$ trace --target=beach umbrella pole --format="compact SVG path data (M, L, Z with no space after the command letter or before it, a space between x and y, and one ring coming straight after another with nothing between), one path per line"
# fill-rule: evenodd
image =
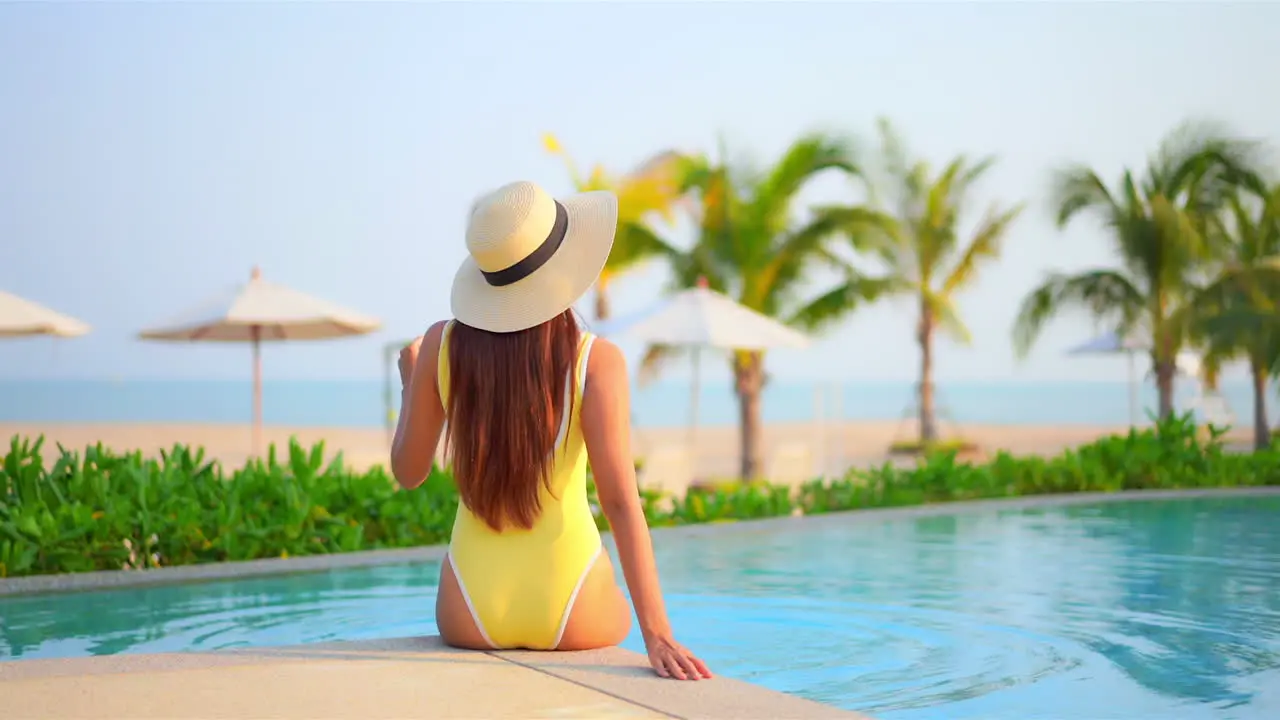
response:
M253 358L253 369L252 442L252 451L254 456L260 456L262 449L262 374L261 351L261 327L256 325L251 328L251 335Z
M697 431L699 419L700 384L700 349L695 347L692 351L692 379L690 405L689 435L690 451L690 460L694 468L695 476L697 472Z
M387 447L392 447L394 438L393 416L394 412L392 383L390 366L393 360L391 346L386 346L383 352L383 369L384 379L383 390L385 411L384 418L384 425Z
M824 403L824 385L820 382L815 384L814 393L814 435L816 442L816 460L820 475L825 475L827 462L826 421L825 415L826 411Z
M1136 378L1136 369L1134 353L1131 351L1127 353L1128 359L1129 387L1129 410L1131 426L1136 426L1137 422L1138 406L1138 386Z

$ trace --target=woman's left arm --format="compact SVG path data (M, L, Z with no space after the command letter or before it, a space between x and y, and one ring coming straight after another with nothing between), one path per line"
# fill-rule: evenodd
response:
M444 325L443 321L432 325L424 335L401 351L400 368L402 384L401 408L392 445L390 462L392 474L403 487L411 489L421 485L428 476L433 465L444 422L444 411L437 382L437 370L440 346Z

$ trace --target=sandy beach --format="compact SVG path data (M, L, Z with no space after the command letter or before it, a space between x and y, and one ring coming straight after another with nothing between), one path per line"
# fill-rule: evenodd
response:
M916 433L915 423L895 421L820 424L810 423L766 425L762 474L780 482L794 482L821 474L834 475L849 467L876 465L892 459L886 450L895 441L912 439ZM112 449L151 452L179 443L203 446L209 456L235 468L250 456L250 427L242 424L156 424L0 423L0 436L6 445L14 434L33 438L42 434L46 437L46 454L55 453L57 444L78 449L99 442ZM737 474L737 428L730 426L699 427L693 445L688 427L636 428L632 445L636 456L664 468L666 473L694 478L727 478ZM1128 432L1126 426L1048 426L967 424L962 427L943 426L947 437L960 435L978 445L986 455L1003 449L1018 454L1053 454L1104 435ZM350 464L362 468L387 463L388 445L384 430L370 428L302 427L266 426L263 440L284 447L293 436L306 446L324 440L328 456L341 450ZM691 446L698 448L696 455L688 452Z

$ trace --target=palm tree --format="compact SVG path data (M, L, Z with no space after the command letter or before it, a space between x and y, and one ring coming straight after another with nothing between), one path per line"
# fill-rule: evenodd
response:
M544 148L550 153L562 158L577 191L610 190L617 195L619 203L619 221L616 239L605 267L598 279L595 288L595 318L599 321L607 319L611 314L608 292L610 284L619 276L655 258L672 255L675 251L651 229L647 222L651 214L670 221L680 194L676 170L680 156L670 151L655 154L628 175L616 178L599 165L594 166L587 176L581 175L577 166L554 135L548 133L543 136Z
M1246 359L1251 374L1254 408L1254 445L1260 451L1271 444L1266 403L1267 378L1280 370L1280 184L1270 189L1258 186L1255 193L1238 192L1229 195L1221 229L1227 241L1227 256L1219 274L1189 305L1193 337L1205 346L1203 363L1208 383L1215 384L1223 362L1238 358Z
M692 209L698 233L692 249L673 257L673 286L686 289L701 282L736 299L741 304L803 331L815 332L840 319L862 303L875 298L888 287L885 281L860 275L829 246L840 228L821 212L800 224L793 219L797 195L817 176L830 170L856 179L861 173L846 142L822 134L809 134L792 143L773 166L763 173L745 173L704 156L686 157L682 165L683 186L697 202ZM759 476L762 421L761 395L767 381L763 351L738 350L730 358L740 422L740 477L745 481ZM803 292L813 269L821 267L836 270L837 281L816 294ZM653 347L647 351L641 369L651 377L663 359L673 356L677 348Z
M879 120L881 151L881 180L873 185L878 194L887 194L886 208L876 217L868 218L863 210L855 208L850 219L861 229L881 232L883 240L874 246L899 291L911 294L918 306L916 334L921 360L918 393L919 429L922 447L937 441L934 383L934 340L939 329L965 345L972 340L955 307L957 294L972 285L982 264L998 258L1002 240L1024 207L1020 204L1007 209L992 205L965 243L958 224L972 187L996 161L992 156L972 161L964 155L956 157L935 174L925 161L909 159L901 140L887 119ZM849 214L835 208L833 218Z
M1054 174L1052 201L1059 229L1084 212L1092 212L1108 230L1119 257L1119 267L1100 268L1073 275L1053 272L1024 299L1013 328L1015 351L1025 357L1046 324L1066 307L1084 309L1097 321L1111 322L1122 335L1140 329L1150 339L1161 417L1172 415L1176 354L1186 339L1188 315L1182 308L1195 297L1206 276L1206 265L1221 254L1219 234L1212 231L1215 215L1225 206L1234 186L1250 173L1256 143L1234 138L1210 125L1185 123L1168 136L1148 163L1141 181L1127 168L1114 189L1108 189L1096 171L1077 164Z

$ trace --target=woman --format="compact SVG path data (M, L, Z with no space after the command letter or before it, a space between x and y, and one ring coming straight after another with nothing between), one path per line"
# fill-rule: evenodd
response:
M455 321L437 323L401 353L402 408L392 448L391 466L396 479L406 488L418 487L429 474L445 421L445 446L461 498L440 580L436 616L445 643L471 649L512 648L578 650L618 645L630 631L631 613L602 544L586 495L586 471L589 458L602 509L610 523L652 666L661 677L695 680L712 676L703 663L675 641L662 600L649 533L639 500L630 445L629 382L624 358L615 345L581 331L571 308L595 282L610 252L617 224L617 199L608 192L583 193L558 202L533 183L517 181L482 197L472 209L465 238L469 255L455 276L450 300Z

